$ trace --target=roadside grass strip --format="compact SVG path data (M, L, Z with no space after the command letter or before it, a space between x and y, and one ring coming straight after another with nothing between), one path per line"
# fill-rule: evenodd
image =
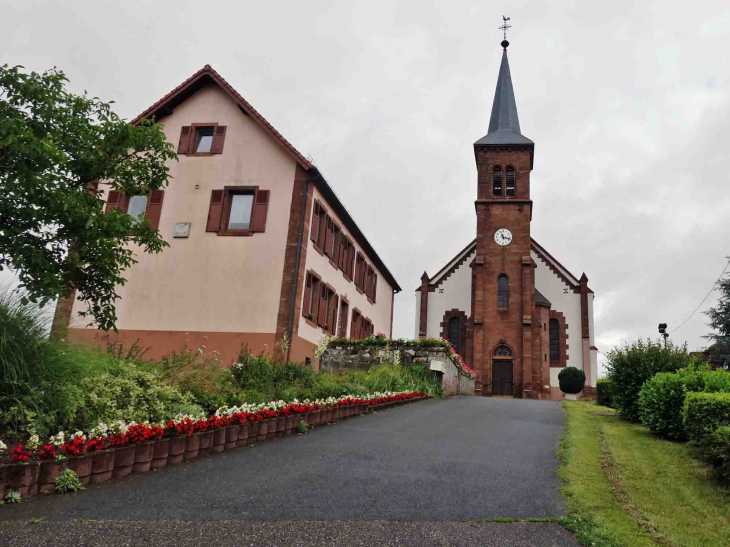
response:
M608 408L585 402L566 402L566 427L560 447L562 491L568 511L568 516L556 520L575 533L583 544L599 547L638 547L655 545L670 547L704 547L730 545L730 491L720 488L712 478L708 468L696 458L695 448L691 445L662 440L640 425L622 421Z

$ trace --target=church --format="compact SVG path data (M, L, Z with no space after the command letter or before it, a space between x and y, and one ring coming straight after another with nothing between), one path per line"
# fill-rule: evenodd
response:
M431 277L425 272L416 291L416 336L421 337L439 337L448 340L477 374L476 393L487 396L561 400L564 396L559 387L558 374L569 365L585 371L586 381L583 396L593 398L597 377L597 349L594 344L593 291L589 288L586 274L576 277L531 236L533 205L530 195L530 177L534 161L535 143L521 133L507 54L508 43L505 38L488 133L473 144L477 171L476 238Z

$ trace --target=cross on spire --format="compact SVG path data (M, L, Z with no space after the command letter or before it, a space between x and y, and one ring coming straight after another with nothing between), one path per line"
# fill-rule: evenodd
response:
M506 49L509 44L509 43L506 38L506 31L512 27L507 23L511 18L503 15L503 25L498 29L503 30L504 36L503 42L501 43L502 47Z

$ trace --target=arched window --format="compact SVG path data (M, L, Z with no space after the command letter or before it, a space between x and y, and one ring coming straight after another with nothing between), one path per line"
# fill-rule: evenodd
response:
M493 196L502 196L502 170L501 166L495 166L493 169Z
M460 350L461 326L460 321L458 317L452 317L449 321L449 327L448 333L449 337L449 341L452 346L457 354L461 354Z
M506 183L505 187L506 191L506 196L515 196L515 168L512 166L507 166L506 171Z
M144 195L135 195L130 198L127 209L127 213L138 221L141 222L144 218L147 206L148 197Z
M508 277L503 274L498 277L498 308L507 308L509 305L509 296Z
M513 356L511 349L505 345L501 345L496 347L493 353L494 357L508 358Z
M560 347L559 332L560 328L559 323L557 319L549 319L549 338L550 360L553 361L560 361Z

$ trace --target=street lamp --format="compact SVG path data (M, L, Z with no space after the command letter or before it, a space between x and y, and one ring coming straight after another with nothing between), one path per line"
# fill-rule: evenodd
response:
M668 336L667 329L667 324L665 323L660 323L658 326L659 331L660 335L664 337L665 349L667 346L667 340Z

